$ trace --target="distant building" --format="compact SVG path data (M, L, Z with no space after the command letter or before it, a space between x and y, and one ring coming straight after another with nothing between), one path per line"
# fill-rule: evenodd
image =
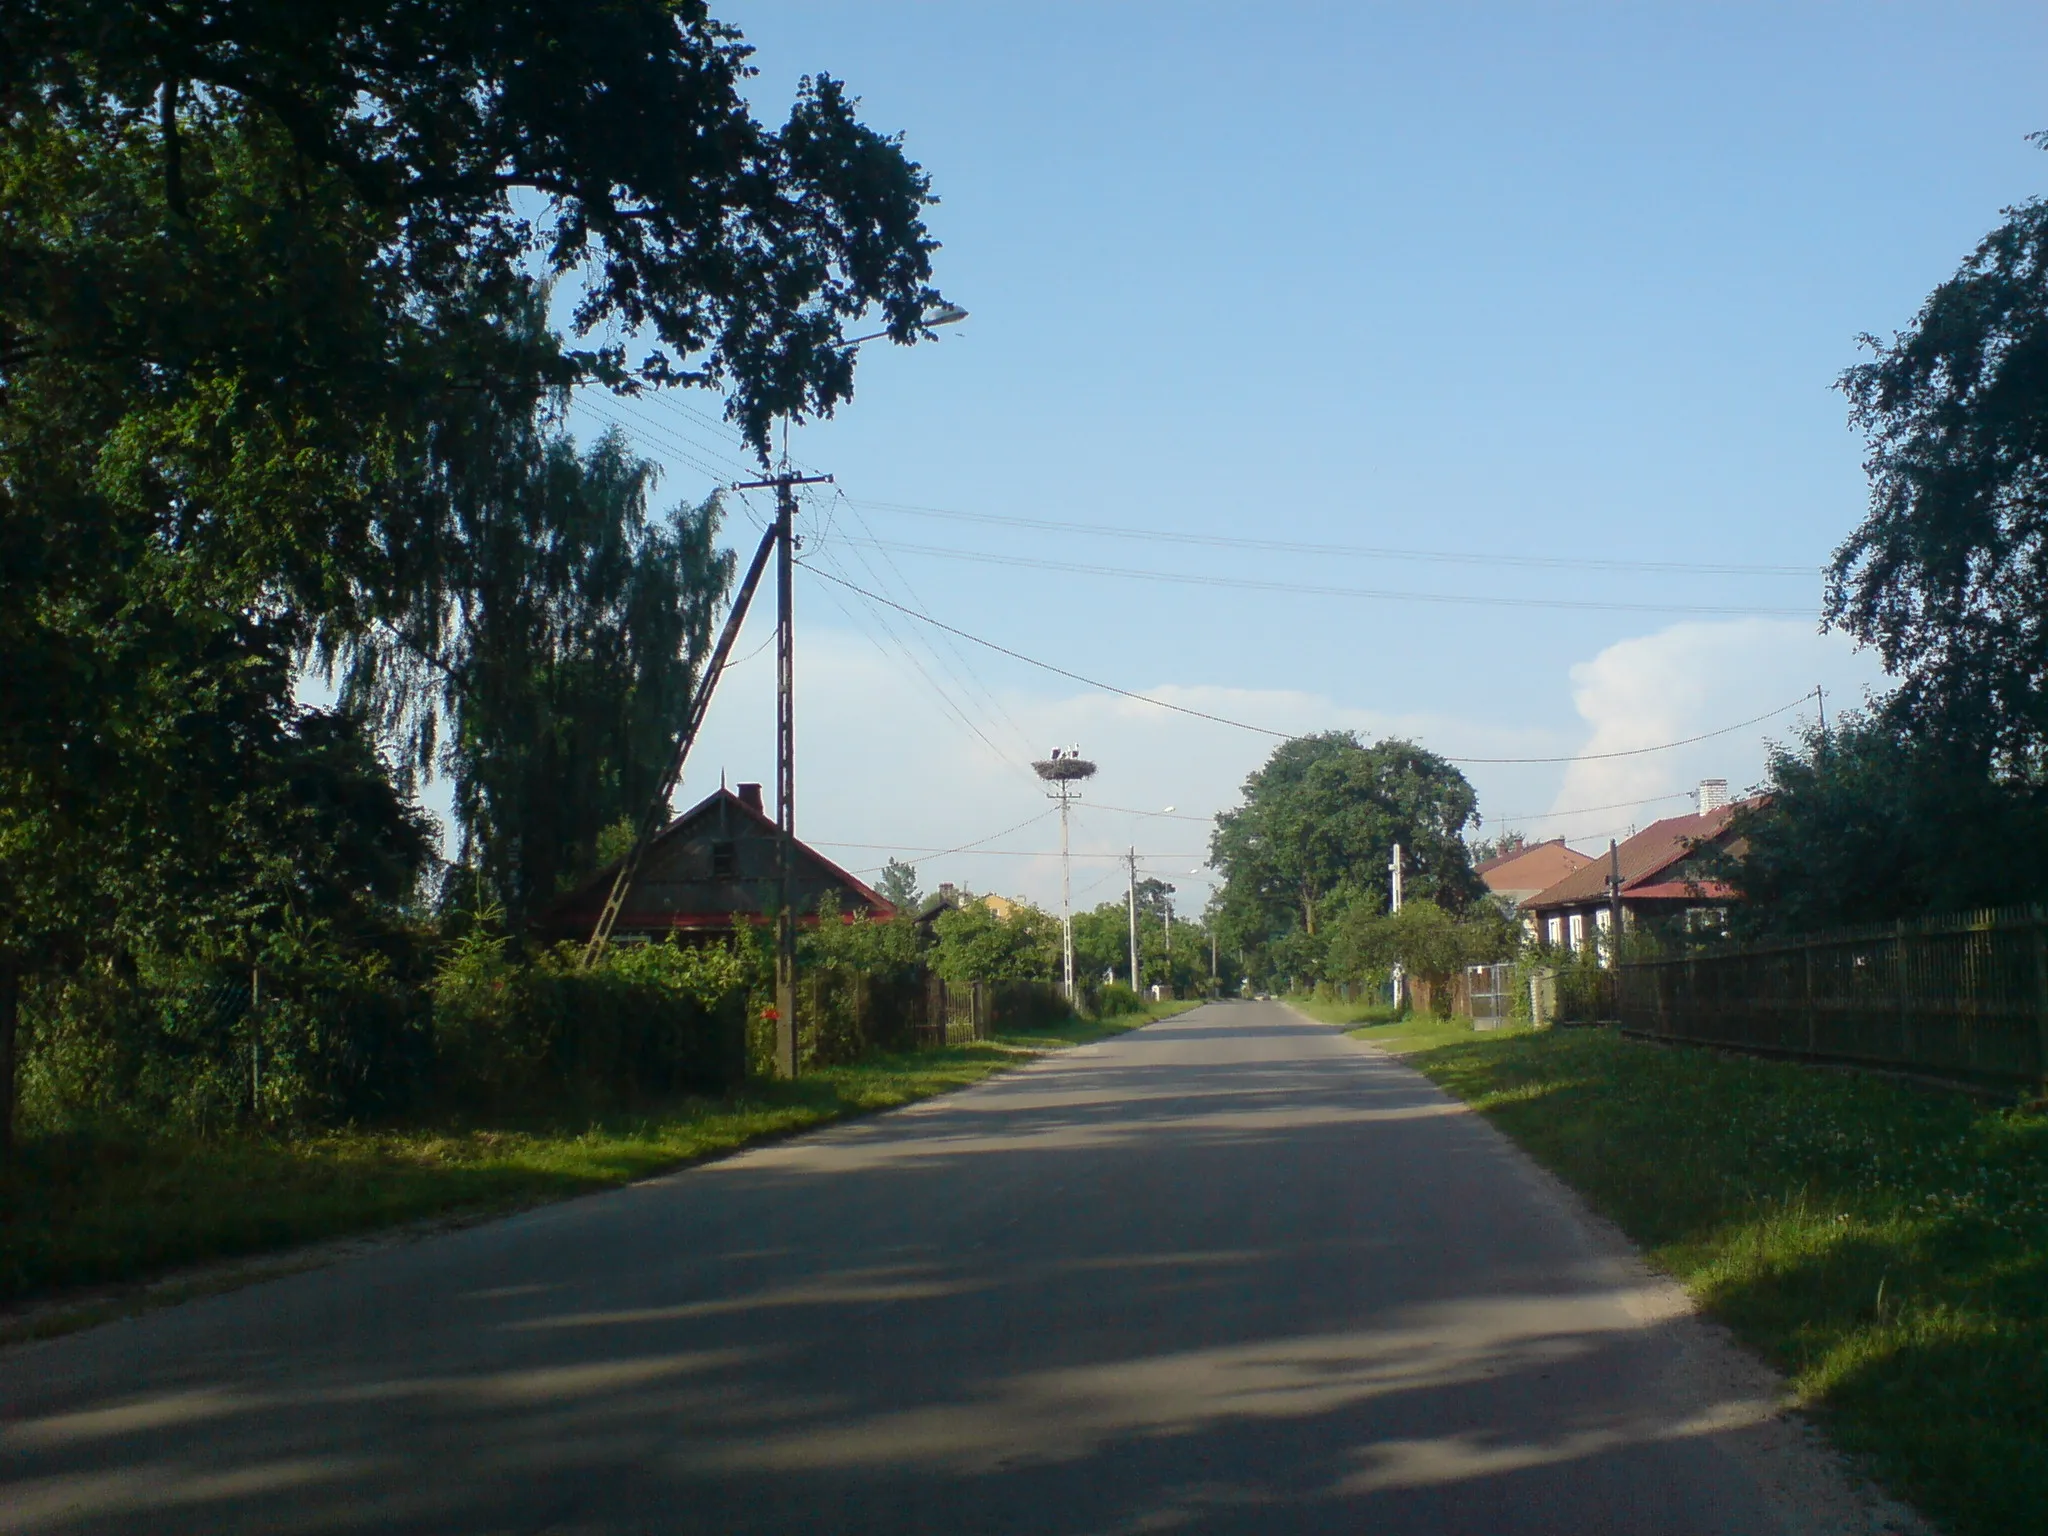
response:
M763 807L760 784L744 783L735 792L722 788L668 825L649 845L613 931L616 936L712 936L730 933L739 920L766 920L779 907L778 827ZM795 843L794 905L800 916L815 916L825 895L834 896L843 915L866 912L880 918L894 917L895 908L876 891L799 840ZM552 903L536 925L553 938L579 938L591 933L619 869L615 862L596 872L585 884Z
M1617 845L1624 928L1653 923L1692 932L1718 934L1725 931L1727 906L1740 898L1737 891L1710 875L1708 866L1714 855L1742 853L1742 841L1731 833L1735 813L1758 801L1723 802L1707 812L1662 819ZM1589 942L1602 942L1611 925L1610 857L1599 856L1521 904L1530 938L1553 947L1579 951Z
M1480 864L1474 869L1492 894L1512 910L1517 909L1528 899L1539 894L1593 861L1593 857L1570 848L1561 838L1528 845Z

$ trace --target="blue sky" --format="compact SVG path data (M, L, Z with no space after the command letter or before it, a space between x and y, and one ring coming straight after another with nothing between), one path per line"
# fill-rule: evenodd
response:
M1821 564L1862 513L1861 447L1831 386L1864 333L1898 329L2010 204L2048 188L2048 158L2024 137L2048 125L2048 12L2022 6L1057 5L774 4L721 6L757 47L759 111L778 118L802 72L840 76L934 177L940 286L973 314L932 346L865 348L855 401L835 420L793 432L794 456L838 478L805 514L817 567L1068 669L1277 729L1400 731L1454 757L1555 757L1669 741L1756 715L1824 682L1839 705L1881 679L1871 660L1816 632ZM1199 902L1205 827L1272 740L1145 709L981 651L806 575L800 593L800 831L861 869L897 850L953 848L1043 812L1022 760L1072 741L1103 762L1094 802L1175 816L1089 810L1084 845L1097 856L1132 843ZM1676 796L1706 774L1750 785L1796 716L1650 758L1469 767L1488 823L1594 842L1686 807ZM580 433L610 415L665 469L663 497L699 496L741 456L700 399L578 408ZM734 670L680 799L730 779L772 779L771 656ZM1034 821L982 853L919 861L923 876L1045 898L1057 893L1052 822ZM1063 532L988 518L1383 551L1353 555ZM1411 596L1302 595L1299 585Z

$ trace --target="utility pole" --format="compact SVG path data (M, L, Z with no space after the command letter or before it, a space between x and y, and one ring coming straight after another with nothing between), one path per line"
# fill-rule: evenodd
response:
M1610 838L1610 869L1607 881L1609 892L1610 926L1609 962L1618 966L1624 916L1621 894L1622 882L1617 840Z
M672 797L681 780L685 763L736 641L779 531L771 526L763 538L736 593L716 647L691 702L690 711L662 781L642 818L634 843L621 862L609 894L584 951L581 964L587 968L602 956L648 846L668 822Z
M1034 773L1051 787L1046 793L1058 802L1060 811L1062 894L1061 919L1062 943L1062 982L1065 999L1070 1007L1077 1006L1077 1000L1071 906L1070 845L1070 806L1079 793L1080 783L1096 772L1096 764L1080 757L1077 747L1071 750L1054 748L1048 758L1033 763Z
M1397 842L1392 848L1389 866L1390 874L1390 915L1401 911L1403 896L1402 878L1403 874L1402 848ZM1405 976L1401 965L1397 960L1392 969L1393 1006L1398 1009L1402 1004Z
M733 485L733 490L774 489L778 498L774 532L777 551L777 754L778 900L776 966L776 1053L778 1074L788 1079L797 1076L795 856L794 799L793 578L795 486L831 482L831 475L798 476L785 468L779 475Z
M1134 845L1128 854L1129 874L1129 942L1131 983L1133 992L1142 996L1142 991L1139 974L1139 956L1136 896L1136 857Z
M1815 692L1818 706L1820 734L1824 740L1827 733L1827 722L1825 710L1825 696L1824 687L1817 686Z

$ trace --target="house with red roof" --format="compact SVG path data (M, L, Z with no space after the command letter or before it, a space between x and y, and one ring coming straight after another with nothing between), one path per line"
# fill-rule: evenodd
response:
M1761 802L1749 800L1714 805L1702 812L1662 819L1614 846L1609 857L1598 857L1521 903L1525 926L1533 941L1576 952L1592 941L1603 948L1612 920L1610 881L1618 872L1624 931L1647 925L1713 934L1725 931L1727 906L1740 898L1738 892L1711 873L1717 856L1740 855L1744 844L1730 824L1738 811Z
M1474 870L1492 894L1511 910L1519 909L1523 903L1593 862L1593 856L1571 849L1561 837L1534 844L1529 844L1481 863Z
M778 826L764 810L760 784L742 783L734 791L723 787L669 824L648 846L613 930L615 936L710 938L730 934L741 922L764 922L779 906ZM844 916L865 912L884 919L894 916L896 908L872 888L799 840L796 844L792 902L800 918L815 917L828 894ZM551 904L536 924L550 938L584 938L590 934L619 870L615 861Z

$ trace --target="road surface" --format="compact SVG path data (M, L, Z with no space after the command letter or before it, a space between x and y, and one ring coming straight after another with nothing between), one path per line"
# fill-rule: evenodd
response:
M988 1532L1755 1533L1819 1528L1796 1447L1757 1450L1757 1376L1714 1359L1659 1287L1489 1128L1400 1064L1274 1005L1231 1002L1044 1060L978 1088L602 1196L575 1200L0 1356L0 1530L15 1532Z

